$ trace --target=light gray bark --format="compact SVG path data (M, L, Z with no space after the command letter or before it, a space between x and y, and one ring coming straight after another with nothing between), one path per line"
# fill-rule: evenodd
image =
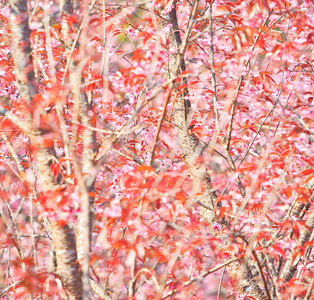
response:
M297 243L298 246L304 246L304 245L309 239L313 231L314 225L314 211L312 211L309 216L305 224L306 225L301 232ZM298 265L298 261L293 262L292 259L293 253L291 253L291 254L288 259L287 259L283 269L282 268L281 277L286 281L288 281L292 279L295 272L296 272Z
M172 97L174 109L174 122L178 129L178 136L182 152L182 157L189 170L190 176L193 182L193 188L196 200L200 205L200 214L207 223L213 235L222 237L221 232L214 230L212 226L217 219L216 212L217 206L216 202L217 196L213 190L212 181L207 168L201 159L203 147L196 136L190 133L189 129L188 118L189 112L191 105L188 99L188 88L185 92L176 97L174 92ZM176 2L175 0L173 10L169 13L168 22L163 19L159 18L159 25L162 29L169 21L173 26L171 32L167 36L170 43L170 47L176 47L178 51L174 54L169 55L169 62L167 66L167 79L175 77L185 70L185 66L184 57L180 56L182 44L177 18L176 7ZM230 274L236 284L239 292L247 294L259 300L265 300L267 298L253 277L250 267L245 263L241 264L233 264ZM177 64L179 59L181 59L180 73L175 73ZM174 84L174 90L179 84L187 83L183 78L181 82ZM159 9L160 14L163 9ZM226 241L228 244L230 241Z
M93 210L94 196L92 196L94 191L94 184L96 176L95 156L97 151L96 134L90 127L96 127L96 124L92 117L93 113L92 104L88 103L86 95L81 90L81 82L84 58L82 58L82 62L78 62L72 56L71 49L79 50L79 43L72 38L67 18L73 14L74 10L73 1L69 0L60 0L60 10L62 14L62 26L63 40L66 48L66 52L69 68L69 74L70 84L74 99L75 105L74 110L78 110L78 116L81 123L84 127L82 136L83 150L81 165L81 169L78 171L79 165L77 161L76 166L76 170L79 188L80 188L81 198L82 215L79 219L76 229L76 245L78 260L82 266L83 276L84 299L88 298L89 286L93 287L96 283L90 285L89 272L89 256L91 239L92 227L94 216ZM84 15L82 26L89 15ZM81 35L84 28L75 34ZM72 143L71 151L74 148Z
M25 122L30 141L35 150L36 160L41 182L41 189L45 192L54 192L60 187L55 180L50 168L51 161L51 157L54 153L53 148L47 148L43 145L40 128L33 129L32 113L36 110L36 105L34 99L38 93L38 86L34 76L34 70L31 52L32 50L30 39L30 33L27 6L27 0L9 0L10 12L11 29L13 41L12 45L13 55L17 85L20 95L25 101L29 108L30 113ZM69 299L82 299L82 290L81 273L77 259L74 231L67 224L63 225L55 220L50 222L52 233L54 246L56 253L57 265L57 274L59 275Z

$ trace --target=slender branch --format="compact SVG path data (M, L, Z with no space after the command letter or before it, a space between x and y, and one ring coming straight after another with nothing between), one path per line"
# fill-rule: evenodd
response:
M211 67L211 75L213 92L213 98L215 118L215 122L217 134L219 136L221 132L218 109L217 104L218 99L217 96L217 87L215 69L214 51L213 36L213 27L212 8L213 2L210 3L209 10L209 20L210 42L210 51L211 57L210 61ZM227 161L232 171L235 172L236 168L229 151L230 143L230 138L233 118L234 114L235 106L234 104L232 114L231 121L228 134L226 139L219 138L222 142L224 148ZM246 193L243 185L239 176L236 176L236 183L238 186L242 197L245 197ZM242 75L240 82L238 86L237 92L238 94L243 79Z
M220 269L225 267L243 258L244 257L236 257L238 258L233 258L220 265L217 266L207 271L202 272L201 274L194 278L184 283L183 283L182 287L185 287L190 285L201 280L208 275L217 271ZM176 293L180 291L180 289L174 289L163 297L162 299L165 299L172 296Z
M311 297L312 291L313 293L314 281L314 277L313 277L310 284L305 297L304 300L309 300Z
M14 148L10 142L9 141L5 133L2 130L1 135L1 136L12 156L12 157L14 160L18 169L19 173L22 173L24 170L21 164L21 162Z
M23 282L26 279L22 279L22 280L17 281L3 289L0 293L0 297L3 297L4 296L12 289L17 285Z
M238 83L235 94L234 99L232 104L231 117L228 128L228 131L226 139L226 148L229 152L230 147L231 137L233 126L233 122L235 114L235 109L236 107L240 89L243 81L245 77L246 76L242 74ZM260 29L257 36L256 37L250 50L251 54L253 52L262 32L264 32ZM250 58L250 56L246 61L244 65L246 69L246 75L248 75L251 69ZM272 11L271 10L267 17L263 22L261 28L264 28L268 21L272 13Z
M30 216L31 234L33 250L34 260L35 267L36 273L38 270L37 252L36 249L35 232L34 224L33 209L34 208L33 201L33 197L31 193L29 193L30 207Z
M131 293L129 292L129 296L133 296L133 292L134 286L136 281L139 276L143 273L149 274L153 282L156 287L157 290L159 290L159 283L157 277L153 274L152 270L151 270L147 268L141 268L130 281L129 286L130 286L129 291L132 291Z
M241 160L238 167L241 165L246 158L252 145L255 141L265 123L269 116L275 109L278 103L279 103L279 99L283 90L283 82L284 84L283 75L279 93L278 94L273 106L267 114L259 127L252 141L251 141L245 154ZM299 77L300 77L302 68L301 67L296 77L290 90L289 94L287 98L287 102L286 107L288 104L288 102L290 98L297 81L298 81ZM285 111L283 111L282 116L284 112Z
M247 246L250 250L256 262L262 279L266 294L268 298L268 300L270 300L272 299L268 288L267 282L263 273L262 268L260 261L256 252L244 236L240 235L237 235L237 237L239 237L245 242Z
M221 276L218 289L217 296L217 300L219 300L220 296L220 295L222 284L223 279L226 268L226 266L224 266Z
M8 201L6 200L5 202L9 212L9 216L10 216L13 227L15 233L16 239L15 238L16 242L14 244L17 249L21 259L22 260L21 265L24 272L26 271L26 268L24 260L24 254L22 250L23 249L21 243L20 235L19 232L12 210Z
M102 299L107 300L111 300L111 298L107 292L98 284L92 279L90 279L89 282L90 288Z
M166 97L161 115L158 122L157 129L153 142L149 159L149 165L151 165L153 158L156 145L161 128L161 125L165 115L167 106L171 98L172 92L172 90L174 86L174 81L181 67L182 70L182 64L184 64L183 60L184 56L189 40L193 24L194 17L197 10L198 0L195 0L192 9L186 31L182 42L179 46L179 51L174 69L172 72L172 76L171 81ZM177 28L176 23L172 25L176 27L175 30L177 30Z
M215 68L214 63L215 65L214 57L214 53L213 34L213 27L212 8L213 3L212 1L209 7L209 18L210 24L209 22L210 38L210 58L211 72L211 76L213 92L214 114L215 112L215 122L217 134L219 136L221 132L221 130L219 120L219 114L217 104L218 99L217 98L217 86L216 81Z
M158 137L160 133L161 129L162 122L164 118L166 113L166 109L169 102L171 98L172 90L169 88L165 98L163 108L160 116L158 121L157 128L154 138L152 146L150 155L148 159L148 165L150 166L152 163L156 146L157 144Z
M23 121L18 117L14 114L2 106L0 106L0 114L4 116L6 118L21 130L24 134L28 135L35 134L35 132L29 128L28 124L24 121Z
M205 146L209 148L214 152L226 160L227 160L227 157L225 156L220 152L212 147L207 143L204 141L200 139L200 142L204 144ZM180 130L185 130L179 126L176 124L175 124L169 120L167 119L165 119L163 120L169 123L174 126Z
M141 165L145 164L144 163L140 161L140 160L135 157L129 156L115 149L112 149L113 152L115 152L120 155L132 161L134 161Z
M159 18L163 20L165 22L173 25L172 22L162 16L155 13L156 12L151 12L149 9L142 7L139 6L138 8L147 12L151 13L155 15ZM197 45L205 55L209 58L210 58L210 54L207 53L206 50L195 41L195 37L194 36L191 40L190 38L190 42L192 42ZM177 29L184 33L186 32L183 29L179 28ZM199 19L196 19L195 22L199 22Z

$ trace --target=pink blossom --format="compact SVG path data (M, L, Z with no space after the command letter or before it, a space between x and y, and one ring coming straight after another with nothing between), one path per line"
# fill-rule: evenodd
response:
M108 217L115 218L121 217L122 213L122 210L120 205L114 205L110 207L106 207L104 211L104 215Z
M136 38L138 36L139 32L139 30L135 29L131 26L129 26L126 30L129 37Z
M172 24L167 24L163 29L163 31L167 34L168 34L173 26Z
M173 4L171 5L168 4L172 2L172 1L168 3L162 12L163 15L165 15L169 13L173 10L174 6Z

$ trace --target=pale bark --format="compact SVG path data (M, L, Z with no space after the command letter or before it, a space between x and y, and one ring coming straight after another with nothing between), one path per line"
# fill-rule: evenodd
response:
M81 28L76 34L77 35L75 39L72 37L67 19L74 12L73 1L69 0L60 0L60 10L62 14L62 26L63 40L65 44L71 89L73 93L75 105L74 119L79 118L82 125L84 125L82 141L83 145L83 151L81 165L81 169L78 170L79 166L76 162L76 171L78 179L78 184L80 188L81 198L82 215L79 219L76 229L76 247L79 261L82 266L83 276L83 280L84 298L87 298L90 285L93 287L95 284L91 285L89 277L89 256L92 228L94 216L93 209L94 198L93 194L96 175L95 156L97 151L96 134L91 128L95 128L96 124L92 117L93 116L92 103L88 103L86 95L81 90L81 76L84 65L85 50L84 49L85 45L84 41L81 48L79 48L78 37L85 29L82 27L87 26L88 11L85 12ZM80 54L83 54L82 61L78 62L72 55L74 49L80 49ZM73 141L70 148L73 153ZM74 141L77 139L74 135Z
M28 24L29 20L28 21L27 0L9 0L10 8L10 19L12 38L12 46L14 61L16 82L21 98L23 98L27 105L31 106L33 96L37 94L38 90L37 84L35 80L34 74L34 70L32 60L32 50L30 40L30 29Z
M305 222L305 226L301 232L299 238L297 242L297 246L304 246L304 245L310 238L313 232L314 228L314 211L312 210L309 215L307 221ZM299 260L295 261L291 260L293 259L293 252L292 252L286 261L281 273L281 278L282 278L286 281L288 281L292 279L294 274L296 271L298 266ZM311 191L314 187L314 178L307 183L306 188ZM299 216L301 212L305 205L302 203L298 205L298 209L294 211L298 212L297 213L297 216Z
M110 300L111 298L105 290L104 288L100 287L100 285L98 285L95 281L91 279L89 282L91 288L101 299Z
M56 254L57 270L56 272L60 278L70 300L71 299L82 299L82 282L81 278L83 273L80 271L79 264L77 260L77 256L75 244L75 237L73 229L66 225L59 225L55 222L51 222L52 236L53 241Z
M40 175L41 185L42 191L46 192L50 191L55 192L59 186L55 180L50 168L51 160L54 153L53 149L45 148L42 142L41 132L40 128L33 129L32 112L35 112L36 107L33 101L38 92L38 86L34 76L34 69L31 52L30 33L27 6L27 0L10 0L10 16L13 41L12 47L17 85L21 98L23 98L28 106L30 113L25 122L26 129L31 143L34 147L38 170ZM56 273L59 275L69 299L82 299L82 290L81 273L77 259L74 231L67 225L60 225L58 221L50 221L57 263L58 264Z
M189 132L188 117L191 104L188 98L188 88L185 93L181 93L177 98L173 92L174 122L178 130L178 135L182 153L182 157L188 168L193 185L196 202L200 204L200 214L207 223L212 233L218 237L222 237L221 232L215 231L212 227L213 223L218 221L216 215L217 204L216 203L217 196L212 187L212 181L207 168L201 159L203 147L196 136ZM182 54L182 42L178 25L176 10L176 2L175 0L173 10L169 13L168 22L165 20L166 16L159 19L159 25L161 28L165 26L170 22L173 26L168 38L170 43L170 47L176 47L177 53L169 55L169 62L167 66L167 79L176 78L183 71L185 71L184 52ZM245 262L242 264L233 264L229 274L235 282L240 293L245 293L259 300L268 299L255 280L251 270L248 264ZM177 73L176 66L179 59L181 62L180 69ZM174 85L174 89L179 85L186 82L183 78L181 82ZM198 1L195 0L194 5L197 5ZM231 243L227 239L226 244ZM163 9L159 9L160 14ZM195 18L192 14L191 19Z
M187 121L191 105L188 99L188 91L187 91L176 98L174 102L174 122L178 129L178 135L181 147L183 160L189 168L191 178L193 182L193 187L197 200L201 204L200 208L202 217L210 224L216 217L215 210L215 206L216 195L212 188L211 178L207 171L206 167L199 159L203 148L196 136L189 133ZM169 22L173 25L171 33L168 36L171 47L174 47L178 49L177 53L169 55L169 63L167 67L167 79L175 78L183 71L185 71L185 64L184 59L180 54L180 48L182 43L178 26L176 11L175 7L169 14ZM159 18L159 26L162 28L168 24L165 20ZM180 68L177 73L176 67L179 58L181 61ZM177 83L173 85L173 89L185 82L184 78L181 83Z

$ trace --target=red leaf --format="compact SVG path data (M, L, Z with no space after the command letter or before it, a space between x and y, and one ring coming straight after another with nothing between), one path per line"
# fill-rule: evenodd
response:
M121 30L118 29L114 31L113 32L112 38L113 37L117 35L121 34Z
M227 209L227 207L224 207L220 208L218 215L218 219L221 220L221 219L224 215L224 214Z
M144 165L142 165L136 168L138 169L136 170L141 171L150 171L155 172L154 168L150 166Z
M181 201L182 203L186 203L187 197L182 191L181 192L177 192L175 195L175 197Z
M306 185L310 180L314 178L314 175L309 176L304 182L304 185Z
M302 221L296 220L298 221L295 221L293 228L292 228L295 235L298 240L299 237L301 232L304 227L304 225Z
M177 90L184 89L188 87L188 86L185 82L185 84L180 85L174 90Z
M285 252L282 248L275 244L271 247L276 251L279 252L280 255L284 257L285 256Z
M134 60L139 61L144 60L143 53L144 53L142 49L137 49L133 51L132 56L133 54L132 58L133 62Z
M314 169L307 169L303 171L298 174L297 176L301 176L308 175L314 173Z

